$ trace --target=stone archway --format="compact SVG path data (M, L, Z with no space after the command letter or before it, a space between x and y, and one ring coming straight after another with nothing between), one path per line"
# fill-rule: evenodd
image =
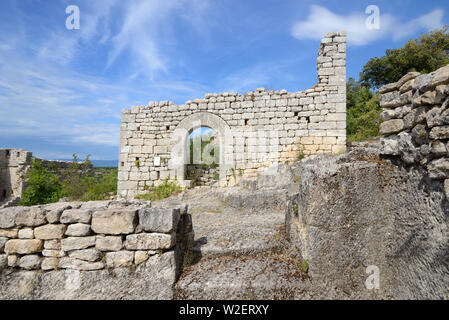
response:
M219 183L225 183L226 181L225 154L226 156L226 144L225 140L226 134L230 129L229 125L221 118L214 114L207 112L200 112L191 115L182 120L177 126L172 135L172 141L174 146L172 150L169 165L171 168L176 170L177 179L181 182L185 180L186 171L186 167L189 157L189 147L188 145L190 133L197 128L206 127L213 129L216 132L219 150Z

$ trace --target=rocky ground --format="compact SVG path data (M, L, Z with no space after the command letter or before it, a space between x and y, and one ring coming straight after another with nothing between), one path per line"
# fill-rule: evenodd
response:
M175 287L175 298L180 299L293 299L302 297L311 284L302 261L290 247L285 235L285 208L277 205L248 209L243 209L233 206L236 194L245 194L245 190L235 189L230 195L229 190L205 187L199 187L187 191L182 194L154 203L154 207L177 203L186 203L192 216L195 234L195 246L188 255L181 275ZM261 191L271 195L271 190Z

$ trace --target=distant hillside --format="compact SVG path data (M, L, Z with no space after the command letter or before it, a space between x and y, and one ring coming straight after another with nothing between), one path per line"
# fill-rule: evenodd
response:
M118 160L90 160L92 163L94 167L118 167ZM74 161L71 159L59 159L57 160L64 161L70 161L68 162Z

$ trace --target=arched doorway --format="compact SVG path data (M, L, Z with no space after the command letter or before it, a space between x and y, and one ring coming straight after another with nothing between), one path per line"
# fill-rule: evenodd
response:
M218 163L218 180L219 184L226 184L226 179L225 158L227 141L226 140L226 134L230 132L230 128L226 122L223 119L216 115L208 112L200 112L189 116L180 122L172 134L172 142L173 148L171 151L171 155L169 165L172 169L176 170L177 179L181 181L186 180L186 169L191 157L190 153L190 135L196 130L202 128L209 128L214 131L214 142L219 150Z
M211 128L203 126L202 127L192 130L189 136L188 145L189 149L188 160L189 160L186 166L186 180L192 181L193 186L212 186L217 184L219 180L219 166L220 162L219 157L219 144L217 132Z

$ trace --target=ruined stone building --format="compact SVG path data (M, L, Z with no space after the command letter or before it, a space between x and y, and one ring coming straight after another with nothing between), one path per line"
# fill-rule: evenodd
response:
M20 197L24 188L24 176L31 163L32 153L21 149L0 149L0 204L8 199L12 199Z
M26 174L32 163L32 159L39 160L42 166L51 173L58 175L61 179L65 172L73 162L50 160L46 160L33 157L32 152L23 149L9 148L0 149L0 208L16 205L20 200L23 192L26 187ZM79 169L79 173L82 175L87 175L92 174L92 164L82 167L80 162Z
M135 106L122 112L122 120L120 136L118 196L122 198L132 198L136 195L145 192L145 188L158 184L167 179L176 180L183 186L191 184L186 178L186 164L190 162L188 141L192 131L201 127L213 128L217 135L215 142L219 155L218 172L216 176L219 186L230 186L235 185L239 177L257 176L265 169L277 163L294 161L301 157L321 153L340 153L345 151L346 143L346 32L327 33L321 41L317 61L318 83L311 88L304 91L290 93L284 90L276 91L268 91L262 88L243 94L232 93L208 94L202 99L189 100L185 104L177 105L168 101L151 102L145 106Z

